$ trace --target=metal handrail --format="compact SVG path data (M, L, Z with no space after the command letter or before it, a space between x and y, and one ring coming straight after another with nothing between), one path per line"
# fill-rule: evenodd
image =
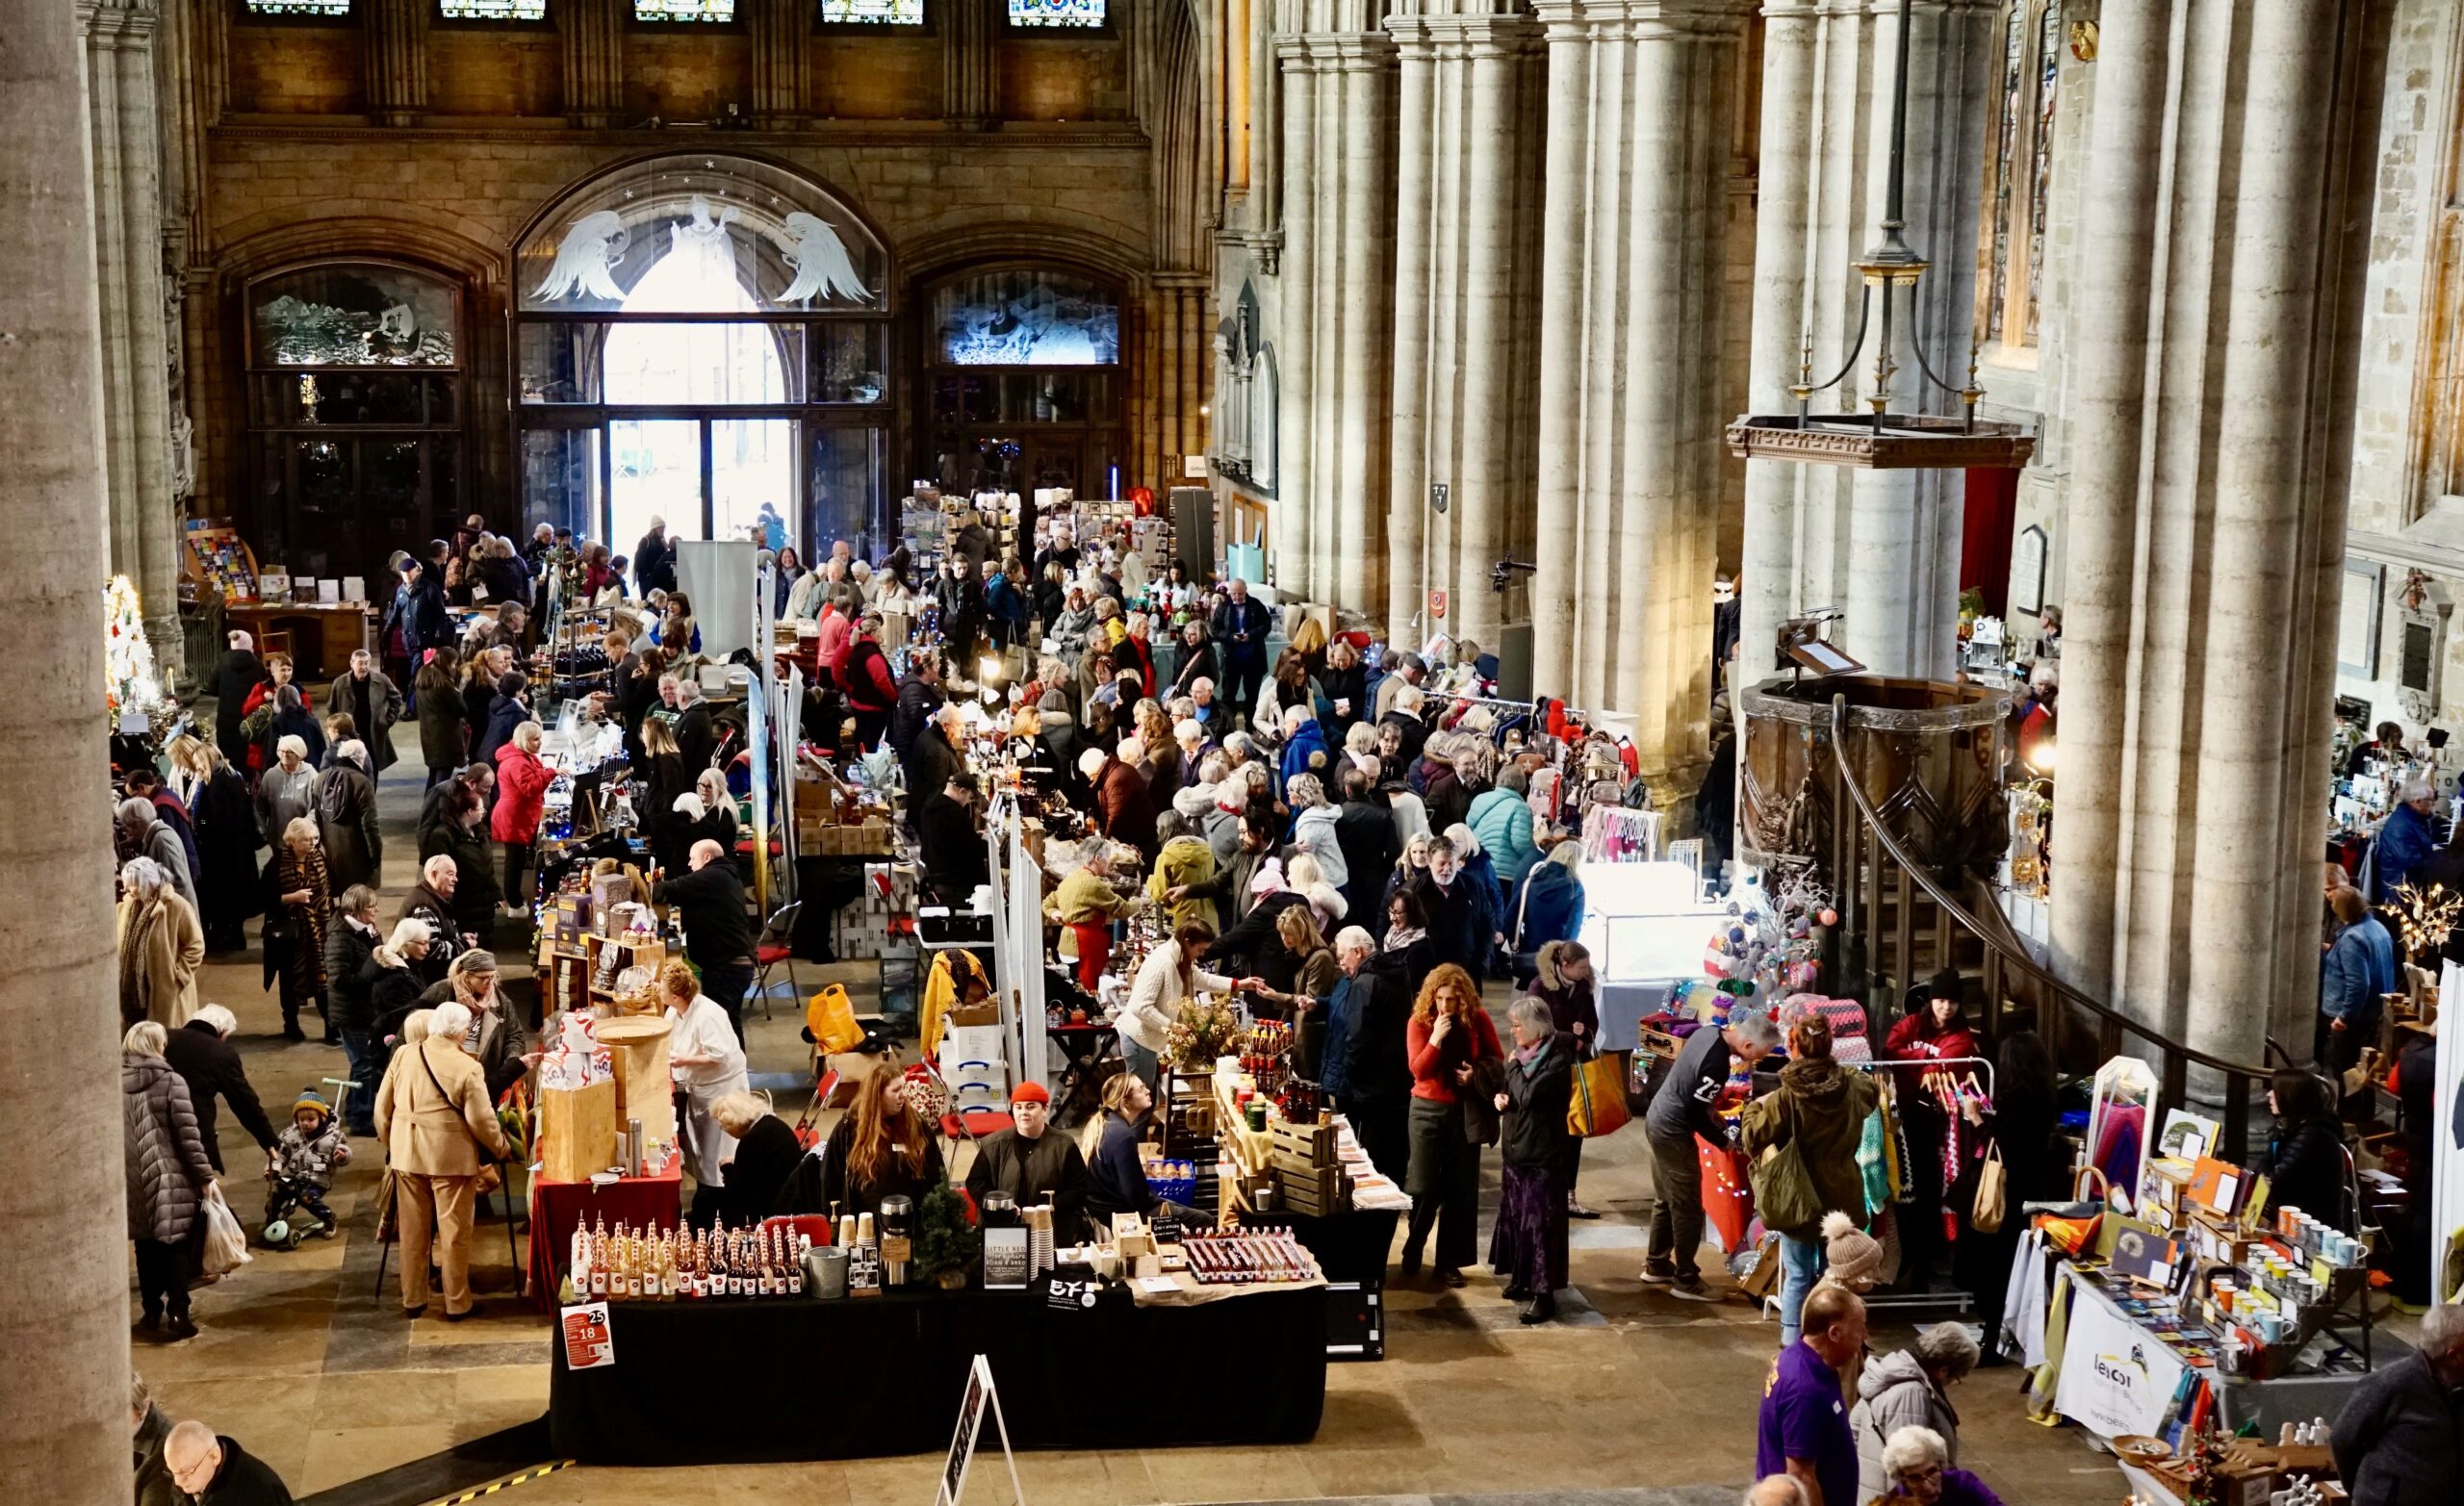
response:
M2225 1081L2227 1142L2239 1147L2246 1129L2250 1087L2270 1081L2271 1069L2228 1060L2164 1036L2130 1016L2066 983L2022 951L2015 950L1992 936L1972 912L1903 848L1868 799L1846 757L1847 700L1836 693L1832 700L1832 751L1839 779L1863 823L1886 855L1944 911L2006 965L2012 965L2061 999L2089 1012L2104 1024L2107 1038L2125 1032L2158 1049L2164 1059L2165 1090L2180 1102L2189 1065L2194 1064L2220 1073Z

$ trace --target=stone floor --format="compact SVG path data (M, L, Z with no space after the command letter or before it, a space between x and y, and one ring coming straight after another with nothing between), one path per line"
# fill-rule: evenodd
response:
M1708 1506L1751 1477L1755 1410L1777 1331L1742 1301L1706 1307L1646 1293L1635 1279L1649 1197L1647 1158L1630 1131L1587 1149L1582 1193L1605 1216L1576 1228L1568 1317L1556 1325L1524 1330L1484 1270L1461 1292L1422 1285L1390 1289L1387 1360L1330 1366L1325 1420L1312 1444L1276 1449L1139 1449L1135 1376L1056 1355L1050 1379L1120 1415L1122 1445L1116 1452L1020 1455L1019 1479L1039 1506L1379 1496L1452 1502L1464 1495L1543 1492L1581 1506L1616 1497L1630 1506ZM501 1221L483 1221L476 1243L477 1315L462 1324L402 1319L392 1284L380 1294L370 1205L382 1161L374 1141L361 1141L333 1196L345 1235L288 1254L270 1251L196 1298L201 1337L174 1346L138 1341L134 1361L174 1416L202 1417L270 1462L301 1497L324 1492L352 1506L415 1506L453 1488L396 1468L539 1418L546 1405L548 1323L520 1300ZM523 1502L667 1503L684 1492L714 1500L793 1497L815 1505L932 1497L938 1458L650 1472L575 1468L517 1487ZM2076 1430L2047 1431L2023 1420L2010 1369L1982 1372L1959 1392L1966 1462L2009 1501L2052 1506L2114 1499L2118 1476ZM254 951L210 964L200 991L236 1011L250 1078L273 1112L301 1087L342 1072L339 1049L280 1041L278 1012ZM413 876L411 834L421 779L414 741L382 780L390 917ZM226 1111L219 1123L233 1203L253 1230L262 1204L261 1159ZM750 1025L755 1073L799 1073L805 1051L783 994L777 1018ZM711 1376L669 1378L677 1406L714 1406L726 1357L713 1355ZM531 1459L464 1468L459 1486L543 1461ZM808 988L826 975L859 982L857 967L800 970ZM979 1466L978 1495L1007 1492ZM813 1405L827 1406L831 1377L815 1375ZM1876 1344L1903 1342L1907 1331L1884 1328Z

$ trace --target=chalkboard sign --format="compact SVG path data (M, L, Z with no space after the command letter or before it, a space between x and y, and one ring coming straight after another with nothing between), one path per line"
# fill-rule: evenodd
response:
M1025 1506L988 1360L978 1354L973 1360L937 1493L936 1506L957 1506L970 1470L973 1454L980 1440L986 1410L988 1405L1010 1475L1014 1506Z

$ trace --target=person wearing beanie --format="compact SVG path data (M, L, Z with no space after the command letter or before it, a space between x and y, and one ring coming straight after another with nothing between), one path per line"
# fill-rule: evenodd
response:
M1041 1083L1027 1080L1013 1089L1010 1106L1012 1125L980 1141L964 1185L980 1211L987 1192L999 1191L1011 1194L1021 1208L1050 1202L1054 1210L1055 1239L1075 1240L1081 1237L1088 1182L1087 1165L1076 1142L1068 1136L1050 1132L1050 1092Z
M333 1238L338 1232L336 1217L324 1200L336 1169L349 1162L351 1147L324 1099L312 1087L303 1090L292 1105L292 1123L279 1134L267 1171L270 1184L268 1222L278 1215L277 1200L287 1188L292 1200L318 1218L320 1238Z
M1861 1229L1848 1213L1835 1210L1826 1213L1820 1229L1825 1243L1826 1268L1818 1284L1837 1285L1862 1296L1879 1284L1884 1254L1882 1244Z

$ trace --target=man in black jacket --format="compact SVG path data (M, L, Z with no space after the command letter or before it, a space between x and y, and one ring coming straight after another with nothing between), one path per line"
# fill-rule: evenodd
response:
M676 679L676 704L680 709L673 729L687 778L697 780L701 772L710 767L719 740L712 711L704 698L697 678L679 676Z
M1384 886L1392 873L1399 850L1391 809L1370 798L1373 780L1364 769L1348 765L1341 775L1340 785L1343 801L1336 819L1336 838L1346 863L1348 879L1344 888L1348 915L1357 920L1376 915L1382 906Z
M2423 1320L2418 1350L2362 1376L2335 1417L2330 1440L2335 1461L2353 1506L2454 1506L2464 1483L2464 1307L2446 1303L2432 1308Z
M459 869L454 857L441 853L424 860L421 882L408 892L398 919L420 919L430 927L430 942L426 957L412 967L428 984L444 981L452 958L467 946L452 902L459 882Z
M917 741L944 701L939 689L940 666L938 651L925 651L912 654L909 673L901 684L888 725L887 738L902 765L911 758Z
M910 797L910 818L920 838L931 806L940 802L949 779L965 769L964 759L955 745L962 718L956 708L946 705L939 708L918 736L905 771Z
M374 892L366 885L355 885L339 895L328 923L323 956L328 985L327 1018L344 1048L349 1081L359 1085L347 1090L339 1109L348 1136L373 1137L372 1112L378 1082L373 1067L371 955L384 939L374 924L377 901Z
M1750 1064L1778 1048L1779 1029L1767 1014L1737 1010L1724 1029L1702 1026L1687 1039L1645 1113L1645 1132L1654 1159L1656 1198L1641 1280L1647 1285L1669 1287L1673 1294L1692 1300L1716 1301L1696 1268L1704 1226L1696 1138L1698 1135L1717 1145L1726 1143L1727 1130L1715 1108L1735 1060Z
M293 1497L280 1478L269 1466L245 1452L232 1438L217 1436L205 1423L189 1420L174 1425L165 1442L165 1461L174 1485L195 1506L291 1506Z
M1271 618L1264 603L1251 600L1246 582L1236 577L1230 584L1227 598L1214 609L1209 631L1222 660L1226 684L1219 688L1230 710L1245 720L1254 702L1267 669L1267 647Z
M962 771L951 775L942 785L942 798L928 804L919 820L919 838L926 884L941 903L955 908L967 906L977 887L988 881L988 862L985 840L976 828L974 813L980 787L973 774Z
M696 842L690 851L691 872L670 880L654 874L653 901L677 907L685 931L687 957L703 970L702 991L724 1008L741 1040L740 1007L754 976L755 936L747 912L746 892L719 842L706 839Z
M189 1086L199 1132L210 1162L218 1173L223 1169L217 1135L217 1094L227 1101L236 1118L262 1149L271 1154L277 1136L244 1073L238 1051L228 1041L237 1020L220 1005L206 1005L185 1026L167 1033L163 1055Z

